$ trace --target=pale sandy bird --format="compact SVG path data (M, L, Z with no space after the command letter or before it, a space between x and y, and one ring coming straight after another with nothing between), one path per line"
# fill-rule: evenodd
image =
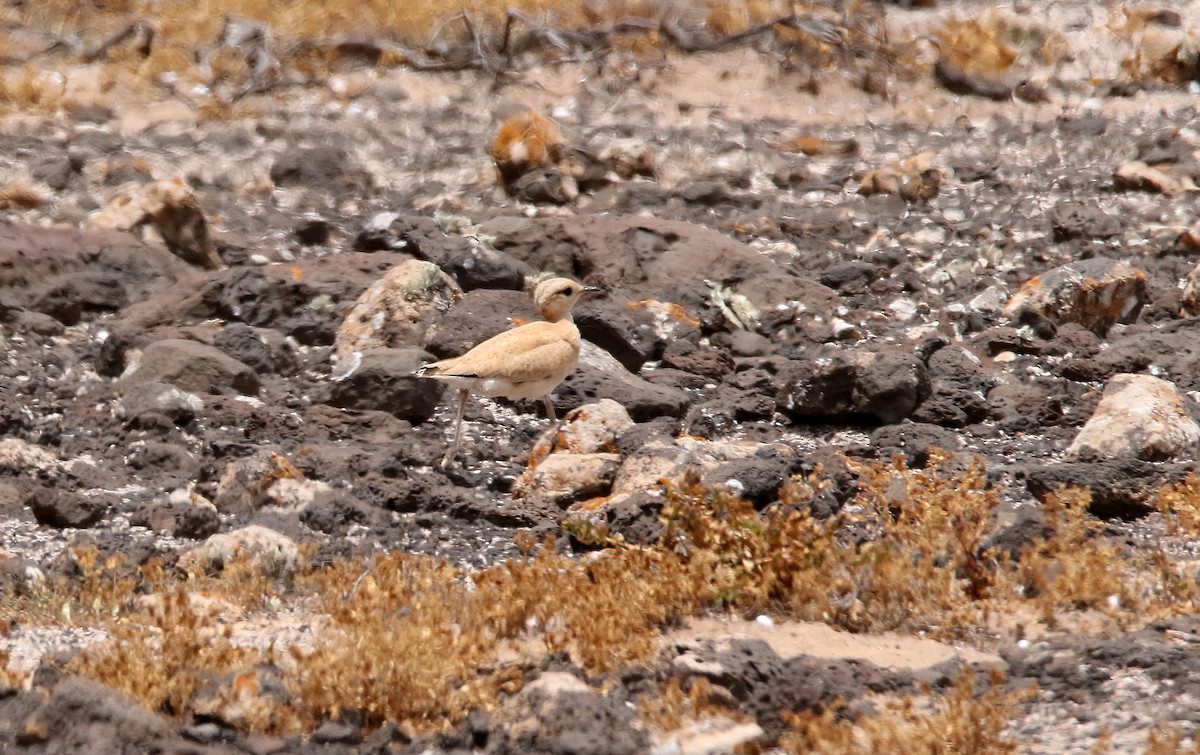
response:
M490 397L542 399L553 427L557 421L550 397L552 390L569 375L577 363L580 351L580 333L571 318L571 309L582 296L599 290L566 278L553 278L541 282L535 289L533 298L543 320L524 324L486 340L460 356L425 365L415 372L419 376L440 380L459 390L454 439L440 465L445 469L459 448L465 403L471 391Z

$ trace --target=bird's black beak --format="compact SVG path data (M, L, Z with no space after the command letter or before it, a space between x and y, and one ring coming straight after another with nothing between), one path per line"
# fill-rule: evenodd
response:
M604 293L604 289L593 286L584 286L581 292L581 296L584 297L595 296Z

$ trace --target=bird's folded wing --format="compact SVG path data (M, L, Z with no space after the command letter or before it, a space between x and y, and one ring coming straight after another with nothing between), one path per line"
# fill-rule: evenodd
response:
M487 377L508 380L515 384L545 380L562 375L574 366L578 353L577 347L565 340L554 340L510 356L493 373L489 373Z
M444 360L429 366L433 375L507 379L517 383L545 379L561 372L565 365L573 364L578 352L578 343L564 337L563 329L556 323L537 322L501 333L483 342L460 357Z

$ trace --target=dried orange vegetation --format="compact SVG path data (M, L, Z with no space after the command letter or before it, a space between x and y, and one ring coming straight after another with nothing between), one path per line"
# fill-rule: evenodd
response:
M187 593L177 589L160 602L158 610L150 611L147 624L118 622L110 630L112 640L97 652L85 651L72 667L75 672L98 679L154 710L169 715L183 715L191 712L195 693L214 669L226 670L251 666L260 657L257 650L234 647L228 640L229 626L206 622L192 610ZM267 720L263 717L257 723L259 728L264 728Z
M767 0L707 0L707 13L704 24L707 29L718 36L727 36L741 32L756 24L762 23L771 18L776 18L790 9L784 4Z
M1004 755L1017 752L1020 746L1005 734L1005 728L1029 692L1004 693L993 689L976 696L974 675L966 673L939 699L906 697L886 707L876 715L864 716L855 721L844 719L842 710L834 708L819 714L807 713L791 717L791 732L783 737L780 743L785 752L808 753L883 755L887 753L971 753L979 755ZM998 685L1001 679L992 679L993 685Z
M20 209L25 210L37 208L49 200L42 191L31 185L19 182L11 182L0 187L0 209Z
M562 652L593 673L651 661L662 630L688 616L714 610L819 620L850 630L909 629L962 638L985 633L996 615L1036 612L1050 627L1065 610L1098 609L1123 626L1135 626L1160 616L1195 612L1200 591L1188 567L1163 552L1128 553L1101 537L1083 491L1063 491L1043 506L1053 535L1033 542L1015 559L983 550L998 495L989 485L981 463L952 474L936 453L929 469L912 470L897 462L858 469L861 493L838 515L822 522L808 515L806 503L826 484L819 475L787 485L780 505L764 512L720 489L709 489L692 477L669 489L662 514L667 531L653 547L633 547L597 528L574 535L610 546L585 558L559 555L551 542L522 544L526 556L473 573L424 557L397 552L274 578L238 561L219 574L187 581L151 564L136 570L87 550L77 554L80 578L58 576L41 588L0 599L0 620L63 622L106 628L112 642L90 648L73 669L119 689L151 708L175 715L219 715L241 729L306 732L342 711L356 711L370 726L393 720L415 731L448 727L475 708L490 708L515 689L544 652ZM197 594L267 616L283 607L308 613L317 632L312 646L265 650L237 646L220 611L197 610ZM796 741L849 752L859 742L919 743L929 735L910 703L848 729L834 718L807 718L797 725ZM946 699L943 724L968 751L997 752L954 723L1004 709L1003 700L955 694ZM638 702L647 716L665 727L705 707L703 690L669 686ZM1163 492L1164 502L1195 498L1196 481ZM278 682L265 694L267 669Z
M0 112L7 109L34 109L53 110L63 106L66 89L66 79L61 73L31 65L26 65L17 69L8 69L0 67Z
M713 686L705 677L694 677L685 682L673 675L670 679L659 683L656 695L644 694L639 699L637 705L641 719L650 726L664 732L677 730L690 722L719 716L737 721L748 720L744 714L713 702Z
M934 34L942 58L962 71L989 77L999 77L1021 60L1044 64L1053 64L1067 55L1069 51L1064 38L1059 32L1039 25L1019 22L994 12L989 12L974 18L965 19L954 17L947 19Z
M525 13L535 21L563 28L601 27L621 19L659 18L666 12L663 4L649 0L619 0L612 2L561 3L556 0L416 0L408 3L391 0L332 1L318 0L201 0L192 3L179 0L124 0L101 3L80 3L69 0L43 0L24 11L24 19L33 26L55 33L85 31L99 41L133 18L153 19L166 46L212 44L228 17L244 18L261 22L280 37L309 40L336 37L365 37L423 45L439 34L461 33L447 28L448 20L465 13L481 28L497 31L509 10ZM775 0L754 0L748 3L723 0L695 3L695 12L719 34L738 32L748 25L790 10L789 4Z
M564 146L564 140L558 124L547 116L532 110L524 110L504 120L491 147L491 155L503 180L510 183L524 173L532 170L551 166L561 159Z
M1168 485L1159 492L1156 501L1156 507L1166 518L1169 527L1174 534L1200 535L1200 478L1190 473L1183 482L1176 485Z

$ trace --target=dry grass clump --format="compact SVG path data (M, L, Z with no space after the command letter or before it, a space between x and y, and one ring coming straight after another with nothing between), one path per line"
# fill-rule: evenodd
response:
M1005 755L1018 751L1019 745L1006 735L1005 729L1018 710L1020 703L1032 693L1028 691L1006 693L994 688L976 695L974 674L964 673L941 698L908 696L888 705L879 713L848 720L842 710L833 708L822 713L805 713L790 716L791 731L781 739L780 746L788 753L818 752L831 754L880 755L887 753L972 753L978 755ZM992 685L998 685L1001 680L993 678Z
M486 707L498 693L519 686L519 669L497 665L496 655L502 641L525 637L540 639L549 652L567 651L586 669L602 672L652 655L658 628L678 615L698 609L687 589L677 592L671 575L678 575L678 563L668 554L633 548L604 554L588 563L557 555L549 543L530 557L493 567L468 577L444 563L398 553L378 557L363 575L352 565L338 565L310 577L333 620L334 632L313 652L292 654L298 666L296 691L316 716L347 707L362 711L368 721L403 720L432 724L461 718L473 707Z
M997 79L1015 65L1022 62L1052 65L1070 54L1066 41L1059 32L1036 24L1024 23L996 12L989 12L973 18L949 17L933 35L942 58L960 71Z
M1048 497L1042 508L1054 534L1044 540L1036 542L1022 555L1011 576L1021 594L1039 603L1045 621L1053 627L1057 612L1065 608L1097 608L1115 611L1126 607L1133 608L1139 605L1140 599L1129 570L1120 568L1120 564L1129 562L1116 546L1099 536L1102 523L1089 515L1090 493L1080 490L1067 490Z
M1177 85L1200 79L1200 53L1197 49L1197 38L1193 32L1182 27L1180 15L1171 9L1145 8L1133 8L1123 5L1110 10L1109 30L1117 40L1132 46L1132 52L1121 60L1121 72L1132 81L1157 81L1171 85Z
M928 469L910 470L900 461L859 470L862 493L837 516L820 522L807 514L806 502L824 483L818 478L792 481L778 506L765 512L692 476L669 490L662 515L667 531L654 547L632 547L612 538L607 549L580 558L557 554L553 542L522 544L525 556L472 574L426 557L397 552L274 578L240 560L216 574L181 580L152 564L135 571L88 550L77 555L80 575L73 587L56 577L39 597L25 597L48 617L106 627L113 642L87 651L74 668L161 712L216 717L242 729L303 733L349 712L371 727L393 720L415 732L451 726L473 709L495 707L548 652L564 653L589 672L604 672L652 659L662 629L709 610L821 620L852 631L907 628L957 635L986 626L989 615L1033 607L1050 626L1064 609L1097 608L1129 624L1195 608L1200 590L1186 567L1159 553L1137 559L1100 537L1083 492L1064 491L1044 504L1052 536L1032 542L1015 560L982 549L997 498L980 463L951 473L948 458L935 453ZM802 719L794 741L846 752L865 742L880 752L890 743L919 745L935 730L921 724L917 703L910 701L878 718L847 725L832 714ZM311 645L263 650L240 645L221 610L206 610L202 595L262 616L292 606L310 613L318 630ZM930 719L970 751L1000 752L999 722L1008 698L974 697L966 684ZM658 700L642 700L645 713L667 729L708 704L703 688L666 687ZM969 719L980 731L960 730Z
M14 181L0 186L0 210L13 209L29 210L39 207L48 201L44 193L36 187L23 182Z
M1164 517L1171 532L1178 535L1193 535L1200 534L1200 477L1190 473L1182 483L1165 486L1156 497L1155 507Z
M153 610L139 616L143 621L126 621L115 623L110 629L111 641L98 650L87 650L71 666L72 671L95 679L122 692L150 709L167 715L180 716L190 712L196 691L214 672L248 667L258 660L259 651L234 647L229 641L229 627L202 617L193 610L188 593L180 589L164 597ZM266 721L258 721L259 729Z
M649 727L660 732L674 732L693 722L721 718L737 722L744 722L752 720L745 714L714 701L714 687L708 679L698 676L682 680L676 675L659 682L655 694L647 693L638 697L637 704L640 719Z
M664 3L653 0L565 3L548 0L458 0L452 2L373 0L325 2L318 0L207 0L192 4L177 0L125 0L113 3L76 3L65 0L45 0L14 7L10 23L45 43L11 56L34 70L62 62L100 66L110 85L144 93L164 87L208 115L227 116L235 101L289 82L320 80L342 67L366 64L384 66L409 65L425 70L507 67L527 53L553 59L575 59L592 54L601 62L609 55L627 52L660 58L668 49L701 50L748 43L768 37L788 68L816 72L840 65L855 69L868 60L895 65L898 49L888 40L883 10L870 3L707 0ZM8 99L24 110L50 110L52 99L36 74L20 74Z
M865 492L844 513L825 521L814 520L802 505L812 488L795 485L784 490L783 506L761 515L750 504L726 493L704 489L693 479L668 494L664 517L668 525L663 546L681 553L704 598L746 613L781 610L802 619L821 620L855 631L896 628L915 618L924 623L942 623L977 599L987 597L992 577L982 561L981 540L989 512L999 502L995 493L987 490L984 469L977 464L961 477L944 476L936 466L926 471L907 470L899 460L894 465L866 470Z
M679 566L671 556L638 549L615 551L587 563L557 555L549 544L531 556L468 576L444 562L401 553L382 555L369 564L346 562L297 576L293 600L307 600L330 620L313 649L290 648L286 655L238 647L230 642L230 627L216 615L195 611L188 593L173 590L150 611L128 611L110 629L114 641L83 656L73 670L117 688L153 709L176 716L195 711L197 690L207 679L244 676L259 663L278 664L289 695L285 700L228 692L240 701L238 726L275 731L306 731L351 709L370 725L399 720L418 730L441 727L461 719L473 708L490 708L500 694L520 688L522 663L501 664L497 656L505 639L540 639L547 651L569 651L583 667L601 672L652 655L658 628L681 613L699 610L690 593L675 594L670 572ZM259 578L257 584L270 595L270 582ZM244 597L249 580L232 590Z
M1200 751L1200 744L1194 739L1190 740L1185 743L1183 733L1178 726L1171 724L1158 724L1148 735L1143 755L1194 755Z
M63 74L34 65L25 65L18 68L0 68L0 112L7 110L55 110L63 107L66 91L66 79Z

